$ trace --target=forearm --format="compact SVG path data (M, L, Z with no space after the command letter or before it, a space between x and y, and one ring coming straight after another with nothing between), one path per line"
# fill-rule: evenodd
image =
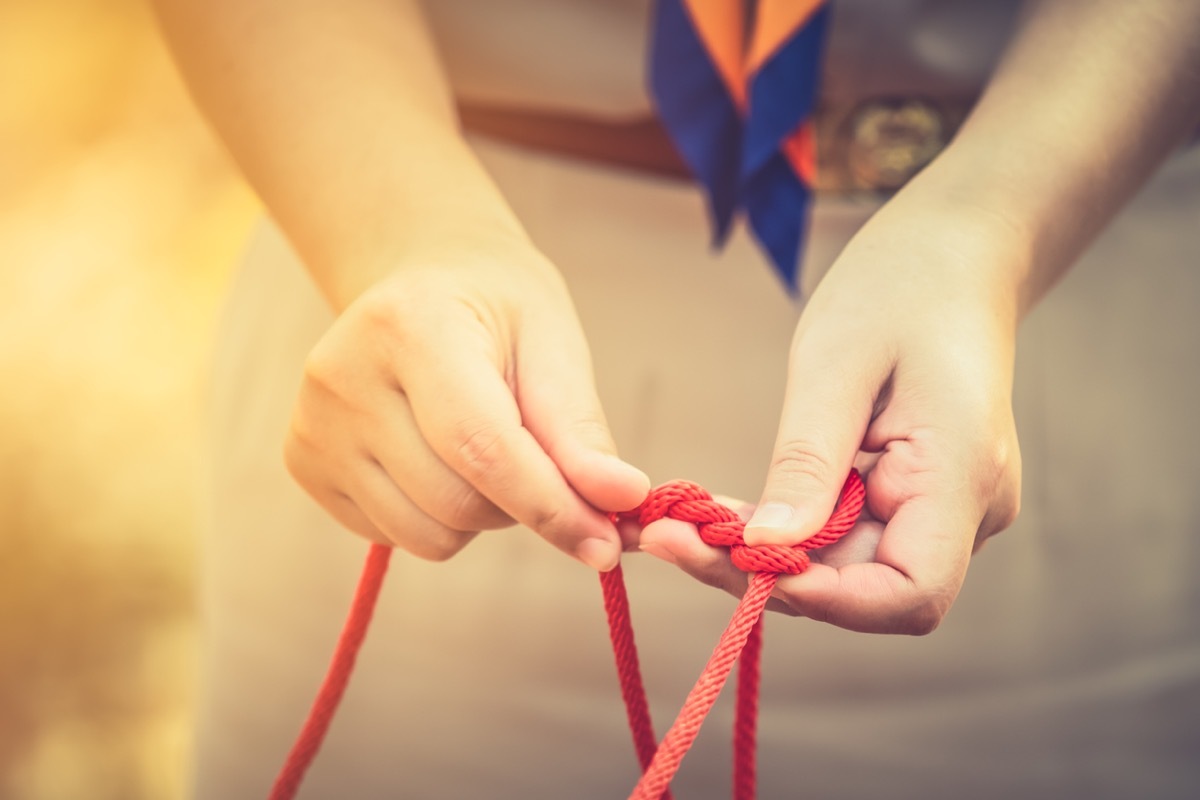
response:
M916 203L948 208L995 232L1007 249L1007 274L1001 278L1017 317L1034 305L1167 154L1200 124L1200 4L1183 0L1155 0L1133 3L1122 0L1044 0L1030 4L1022 27L974 112L949 148L896 199L896 205L911 207Z
M330 3L319 0L155 0L163 25L193 94L272 213L293 242L330 302L339 310L401 260L441 239L520 235L520 226L461 136L434 47L415 3L379 0Z

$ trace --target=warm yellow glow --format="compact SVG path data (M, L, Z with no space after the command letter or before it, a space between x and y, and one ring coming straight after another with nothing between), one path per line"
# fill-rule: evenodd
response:
M0 797L168 798L179 795L188 734L193 621L191 587L198 436L206 353L213 321L229 271L256 207L189 105L142 3L129 0L43 0L0 5L0 264L0 646Z

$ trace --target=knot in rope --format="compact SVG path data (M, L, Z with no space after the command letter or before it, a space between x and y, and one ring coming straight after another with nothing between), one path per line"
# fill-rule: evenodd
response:
M803 573L811 563L807 551L835 542L850 530L864 506L865 488L857 470L850 471L832 516L820 531L796 546L748 546L743 539L744 524L733 510L715 501L703 487L687 481L675 481L655 488L638 508L612 515L612 519L636 519L642 526L666 517L695 524L703 541L712 546L730 547L732 563L751 574L746 591L724 633L671 728L657 746L641 675L621 566L600 576L622 692L642 774L630 800L670 800L669 785L736 662L740 659L735 730L734 800L754 800L756 789L755 754L763 612L779 575ZM273 786L270 800L292 800L322 743L345 690L372 615L392 551L388 546L372 544L351 609L331 664L307 719Z
M865 497L865 489L857 470L849 472L834 513L820 531L797 545L747 545L743 537L745 524L732 509L716 501L703 487L690 481L676 480L654 488L638 508L618 514L619 519L636 519L642 527L665 517L695 524L702 541L711 546L728 547L733 564L743 571L773 574L800 574L811 564L807 551L825 546L837 540L848 531L860 514Z

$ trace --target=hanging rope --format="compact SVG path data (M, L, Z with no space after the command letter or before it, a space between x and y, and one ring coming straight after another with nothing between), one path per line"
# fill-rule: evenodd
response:
M630 797L634 800L670 800L669 785L740 655L734 739L734 800L753 800L756 789L756 738L762 638L762 615L780 574L799 574L811 563L807 551L831 544L849 531L861 512L866 492L857 470L850 472L836 510L821 531L795 547L772 545L750 547L743 540L744 524L732 510L714 501L704 489L691 482L677 481L655 488L639 508L613 516L622 519L637 519L642 526L666 517L695 524L706 544L730 548L733 565L751 574L748 588L700 676L660 746L656 744L632 629L627 595L620 566L600 577L621 689L636 752L643 774ZM304 724L272 788L270 800L293 799L326 734L350 678L358 651L364 639L389 562L391 549L381 545L372 545L328 672Z
M627 594L622 570L619 564L614 570L599 574L621 689L637 757L643 774L648 769L657 749L657 740L654 733L634 639ZM661 796L666 800L671 800L671 794L667 791Z
M388 566L393 549L373 543L368 553L350 611L335 649L329 669L306 720L274 784L269 796L271 800L289 800L295 796L307 770L316 756L350 679L359 650L364 640Z
M735 737L734 794L736 800L753 799L756 785L755 738L761 645L761 615L780 574L799 574L808 568L810 561L807 551L830 544L848 532L861 513L866 490L857 471L852 471L844 484L838 506L825 526L816 534L797 546L747 546L743 538L744 523L731 509L714 501L702 487L686 481L676 481L654 489L638 509L617 516L635 519L643 526L667 517L695 524L704 543L730 548L732 563L750 574L749 585L713 653L630 798L634 800L659 800L663 795L695 739L740 654L742 658L736 707ZM618 661L618 670L623 688L628 681L642 682Z

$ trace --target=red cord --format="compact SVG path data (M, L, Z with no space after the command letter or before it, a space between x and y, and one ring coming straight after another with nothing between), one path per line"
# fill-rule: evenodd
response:
M696 524L702 540L713 546L730 546L733 564L752 574L747 590L709 660L654 757L631 795L629 800L657 800L663 796L741 653L745 672L739 681L735 730L734 796L739 800L752 800L756 785L755 741L761 639L751 634L760 626L762 613L780 574L797 574L806 570L810 562L807 551L832 543L848 532L861 513L866 491L858 471L852 470L845 481L837 509L819 532L795 547L769 545L750 547L743 540L744 524L732 510L714 501L702 487L686 481L676 481L654 489L639 508L618 516L637 519L643 526L666 517ZM641 678L619 670L623 687L629 679L641 684Z
M672 726L664 737L653 760L630 796L630 800L657 800L663 795L699 732L705 718L715 702L732 668L762 612L777 579L777 575L772 573L757 573L751 578L749 587Z
M757 775L756 753L757 741L758 701L761 675L761 656L764 619L760 617L752 628L739 660L734 735L733 800L752 800L756 797Z
M657 739L654 733L639 663L631 621L627 593L620 565L606 573L599 573L612 644L623 698L638 760L643 772L649 767L657 748ZM670 800L670 792L665 792L663 798Z
M270 800L291 800L297 792L307 770L316 756L339 705L353 670L357 655L365 637L391 556L392 548L374 543L370 549L354 597L352 607L337 644L330 666L307 718L274 784L269 796Z
M850 471L838 507L821 531L798 546L747 546L742 537L744 524L733 511L713 501L710 495L697 485L679 480L654 489L639 508L616 516L638 519L643 525L666 516L696 524L702 540L711 545L730 547L732 563L751 574L747 590L709 660L661 745L657 749L634 641L627 596L620 567L600 577L622 692L635 747L644 774L631 795L631 800L670 800L668 787L740 655L734 743L734 800L753 800L756 787L755 759L763 611L780 574L798 574L809 567L807 551L834 542L849 531L861 512L866 490L857 471ZM351 608L327 674L302 729L273 786L269 800L290 800L294 797L327 732L349 680L372 615L392 550L374 544L370 549Z

